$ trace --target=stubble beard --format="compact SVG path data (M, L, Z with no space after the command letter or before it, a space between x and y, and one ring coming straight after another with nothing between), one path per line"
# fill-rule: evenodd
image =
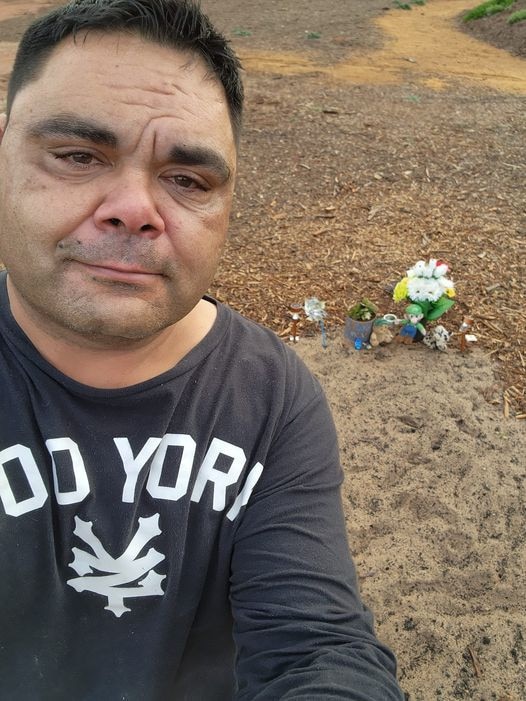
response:
M75 290L63 277L59 282L54 275L39 282L33 279L29 285L19 285L9 272L20 304L31 321L47 335L79 346L105 348L118 348L142 345L185 316L199 300L191 301L184 306L177 302L172 281L162 280L164 294L148 298L139 286L98 280L93 282L93 294L89 289Z

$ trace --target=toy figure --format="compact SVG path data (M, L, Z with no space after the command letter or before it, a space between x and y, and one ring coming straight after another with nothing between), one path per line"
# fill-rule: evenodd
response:
M409 344L413 343L418 332L424 337L426 333L425 327L420 322L424 317L424 313L421 307L417 304L411 304L406 307L401 329L395 340L400 343Z
M295 343L299 341L298 322L300 318L300 313L302 310L302 305L298 303L294 303L289 305L289 311L291 314L292 319L290 335L289 340Z
M442 325L438 325L427 333L422 342L431 349L434 350L438 350L444 352L447 350L447 345L451 335Z
M473 325L473 320L471 317L465 316L459 328L460 342L460 351L465 352L467 348L468 340L466 336L471 329Z
M389 344L393 339L393 334L390 328L390 324L386 323L384 324L377 324L373 325L373 330L370 337L370 345L374 348L378 346Z

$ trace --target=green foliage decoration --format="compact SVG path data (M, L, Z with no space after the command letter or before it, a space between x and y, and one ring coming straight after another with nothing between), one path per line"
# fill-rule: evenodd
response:
M347 311L347 315L351 318L358 321L368 321L375 318L378 313L378 307L368 299L364 298Z

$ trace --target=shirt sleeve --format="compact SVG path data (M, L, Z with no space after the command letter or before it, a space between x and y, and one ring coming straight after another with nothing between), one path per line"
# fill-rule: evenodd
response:
M319 387L317 392L300 411L290 417L276 438L262 475L238 526L231 565L231 601L237 657L236 670L238 686L236 701L319 700L346 699L352 701L401 701L403 696L396 681L396 663L393 655L375 636L371 614L360 600L354 567L349 552L340 495L342 477L335 428L325 399Z

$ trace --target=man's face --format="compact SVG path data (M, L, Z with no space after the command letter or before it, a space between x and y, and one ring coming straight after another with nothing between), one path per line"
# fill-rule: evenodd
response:
M90 33L85 39L67 39L53 52L40 77L17 93L0 148L0 257L9 272L11 301L21 306L33 321L57 334L82 338L147 338L185 316L199 301L213 277L226 236L236 165L236 152L225 94L219 82L209 76L203 60L129 35Z

